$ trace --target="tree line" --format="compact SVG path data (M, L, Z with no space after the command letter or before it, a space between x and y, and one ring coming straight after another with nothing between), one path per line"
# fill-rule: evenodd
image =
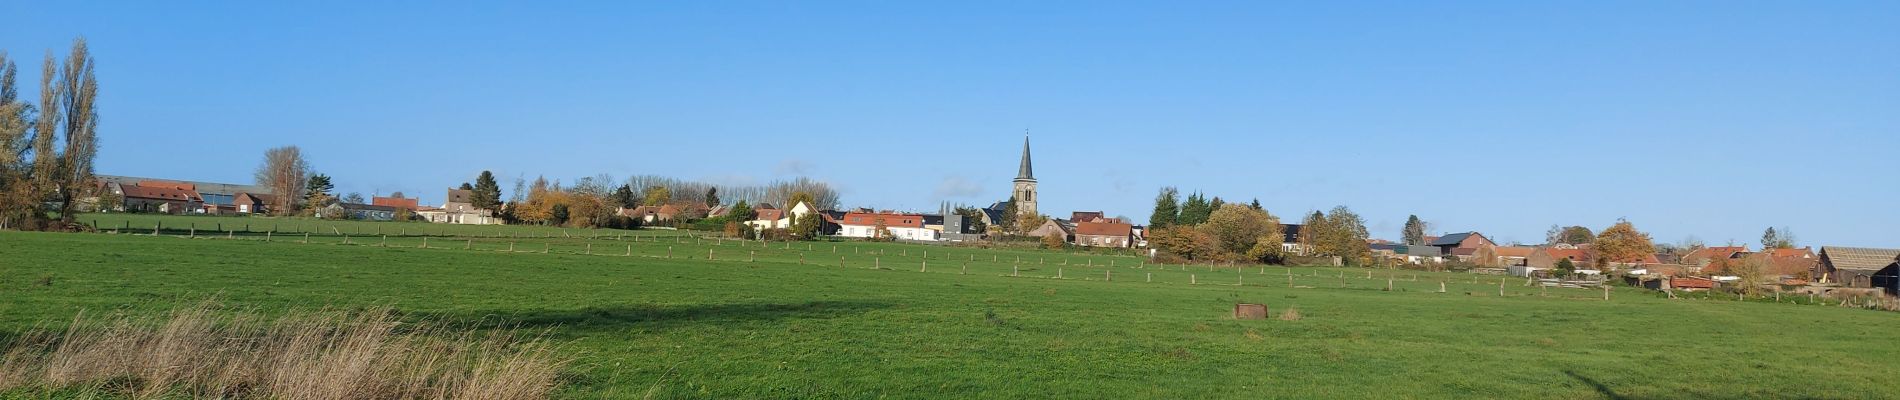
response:
M1199 192L1191 193L1183 200L1177 187L1163 187L1157 196L1147 232L1150 247L1155 250L1158 262L1239 262L1284 263L1292 256L1337 257L1349 266L1371 263L1367 230L1361 217L1344 206L1335 207L1330 213L1317 211L1303 216L1297 236L1288 247L1287 226L1276 216L1264 209L1256 198L1248 204L1229 203L1217 196L1210 198Z
M98 188L93 179L93 160L97 151L98 116L95 102L99 89L94 70L96 63L88 49L84 38L76 38L64 60L48 51L42 62L38 104L21 100L16 61L0 50L0 228L31 230L66 230L83 229L73 221L83 199L92 197Z

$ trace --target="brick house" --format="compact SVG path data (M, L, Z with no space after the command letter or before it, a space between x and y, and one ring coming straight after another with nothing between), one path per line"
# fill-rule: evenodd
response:
M1489 246L1495 247L1496 243L1477 232L1466 232L1441 236L1428 242L1429 246L1440 247L1442 254L1457 255L1467 258L1478 249Z
M119 185L125 210L137 212L147 212L173 214L182 214L196 212L201 212L204 203L196 192L173 185L148 186L132 185Z
M233 203L237 213L244 214L257 214L268 213L274 200L274 196L269 194L259 194L247 192L239 192L234 197Z

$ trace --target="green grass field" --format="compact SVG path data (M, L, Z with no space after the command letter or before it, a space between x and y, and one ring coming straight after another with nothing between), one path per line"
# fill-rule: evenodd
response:
M1755 301L1672 299L1635 289L1617 288L1608 302L1598 290L1528 288L1522 282L1487 275L1371 270L1326 268L1154 266L1128 256L856 242L774 243L715 241L672 231L602 232L525 227L459 227L427 234L441 225L356 222L304 241L302 235L181 234L64 234L0 232L0 337L42 324L57 326L78 312L148 314L209 297L266 311L313 307L390 305L409 316L546 330L576 361L561 393L570 398L933 398L958 397L1003 398L1740 398L1875 398L1900 396L1886 381L1900 372L1900 352L1890 346L1900 315L1836 307ZM1301 320L1235 320L1229 315L1235 302L1268 303L1274 316L1297 306ZM386 240L366 229L417 229ZM334 231L355 232L348 245Z

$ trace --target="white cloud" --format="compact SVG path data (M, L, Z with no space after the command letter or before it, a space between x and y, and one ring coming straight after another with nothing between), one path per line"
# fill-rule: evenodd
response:
M983 193L983 186L960 176L951 176L943 179L934 191L934 195L939 198L971 198L979 196Z

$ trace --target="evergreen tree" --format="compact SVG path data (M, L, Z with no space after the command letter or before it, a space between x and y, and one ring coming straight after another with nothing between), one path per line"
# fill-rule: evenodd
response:
M740 221L738 222L751 221L757 217L757 213L755 209L744 200L740 200L733 205L729 210L727 214L727 219L731 221Z
M1251 202L1250 207L1256 210L1264 210L1264 209L1256 197Z
M1411 215L1408 219L1404 226L1402 242L1407 245L1424 245L1424 239L1425 235L1424 224L1416 215Z
M627 208L637 207L639 200L631 189L631 185L623 184L614 190L609 197L610 200L616 207Z
M479 174L475 184L468 188L473 193L470 200L471 205L479 209L487 209L498 214L502 211L501 189L492 172L484 170Z
M459 190L467 190L472 192L474 188L470 183L465 182L460 185Z
M709 187L705 195L705 200L708 207L716 207L721 204L718 196L716 187Z
M1217 196L1211 200L1209 207L1209 211L1210 219L1212 213L1222 208L1222 206L1226 205L1226 202Z
M1785 227L1780 230L1770 227L1765 230L1761 241L1762 249L1776 249L1793 248L1795 244L1793 235L1790 229Z
M305 186L306 190L305 198L307 203L314 207L322 206L321 202L331 197L330 193L334 186L329 176L319 173L315 173L309 177Z
M565 204L554 204L551 208L551 212L549 222L553 225L562 225L566 223L569 217L569 207Z
M1176 222L1180 225L1187 226L1197 225L1205 222L1212 212L1211 204L1207 200L1201 193L1197 192L1188 196L1182 205L1180 215Z
M1156 197L1154 209L1149 220L1149 229L1158 229L1168 227L1176 224L1179 217L1180 209L1178 190L1173 187L1164 187Z
M1012 235L1017 233L1017 222L1021 219L1019 215L1021 212L1017 204L1017 199L1013 196L1006 201L1004 210L1000 220L995 228L1005 235Z

